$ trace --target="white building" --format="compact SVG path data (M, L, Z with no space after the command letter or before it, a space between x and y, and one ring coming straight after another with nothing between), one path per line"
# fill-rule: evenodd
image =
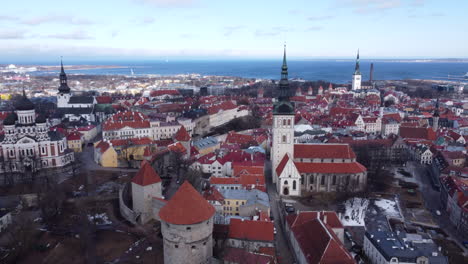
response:
M0 155L3 159L2 165L0 171L35 171L43 168L62 167L74 161L74 154L72 150L68 148L66 137L57 131L50 131L45 117L40 115L36 118L34 104L28 99L23 90L23 96L15 105L16 110L7 117L4 121L4 134L0 139Z
M142 166L138 172L132 180L131 186L132 190L132 194L133 210L137 215L136 221L143 224L154 218L153 209L153 202L154 198L162 198L162 194L161 179L149 162L143 160Z
M92 96L85 96L73 95L67 83L67 77L64 71L63 64L61 64L60 83L57 95L57 111L63 118L67 118L71 121L79 120L82 118L88 121L92 122L96 121L96 116L94 112L94 107L97 103L96 99Z

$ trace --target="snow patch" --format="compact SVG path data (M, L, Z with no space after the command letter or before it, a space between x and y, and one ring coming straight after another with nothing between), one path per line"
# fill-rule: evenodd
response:
M344 226L363 226L365 225L365 221L364 221L368 205L369 205L369 200L364 198L353 198L346 200L344 204L345 208L345 211L343 215L341 215L340 219L341 221Z

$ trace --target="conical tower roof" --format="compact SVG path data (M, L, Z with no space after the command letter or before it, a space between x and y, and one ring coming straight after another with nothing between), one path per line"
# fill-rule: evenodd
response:
M174 137L177 141L189 141L191 140L191 136L190 135L187 131L186 128L182 125L181 127L176 133Z
M145 160L144 160L141 165L142 165L140 169L137 174L133 177L132 182L141 186L145 186L161 182L161 178L153 168L150 163Z
M61 62L61 71L59 76L60 80L60 84L59 89L58 89L60 93L70 93L71 89L69 87L67 83L67 78L66 74L64 70L63 63L62 59Z
M185 181L174 195L160 211L159 215L162 220L171 224L182 225L189 225L203 222L211 218L215 212L215 208L203 198L201 194L197 192L189 182Z

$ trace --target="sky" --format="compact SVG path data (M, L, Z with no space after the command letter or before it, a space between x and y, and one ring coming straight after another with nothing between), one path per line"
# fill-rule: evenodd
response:
M361 58L468 58L468 19L466 15L468 1L464 0L270 0L87 0L74 1L54 0L16 0L12 1L2 1L0 11L0 62L15 60L22 61L56 60L61 56L71 59L95 60L108 59L272 59L282 55L283 44L287 43L288 57L294 59L347 58L355 57L356 50L360 48Z

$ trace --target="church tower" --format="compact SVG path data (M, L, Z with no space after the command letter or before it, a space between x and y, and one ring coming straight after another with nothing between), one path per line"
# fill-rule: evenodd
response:
M362 78L360 70L359 55L359 51L358 49L357 57L356 61L355 70L353 74L352 83L352 90L360 90L361 88L361 80Z
M64 71L63 63L61 60L61 72L59 78L60 76L60 85L58 89L57 100L57 107L60 108L64 108L68 107L68 105L71 95L71 90L68 85L67 82L67 77Z
M286 45L284 48L284 54L281 75L281 79L279 83L279 96L273 106L273 120L272 129L273 139L271 153L272 164L273 182L276 183L278 176L276 172L276 169L283 158L287 153L294 158L294 131L295 111L294 106L290 101L290 95L288 77L288 69L286 59Z
M435 133L438 129L439 123L439 116L440 118L439 111L439 98L437 98L437 99L434 112L433 117L433 129Z

